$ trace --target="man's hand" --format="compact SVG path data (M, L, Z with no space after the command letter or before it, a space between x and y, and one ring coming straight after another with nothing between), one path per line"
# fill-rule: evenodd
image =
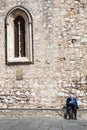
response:
M72 104L75 102L71 101L68 103Z

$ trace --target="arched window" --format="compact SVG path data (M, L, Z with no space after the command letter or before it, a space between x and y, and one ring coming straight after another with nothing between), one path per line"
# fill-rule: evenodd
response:
M7 14L5 21L5 30L6 38L5 36L6 44L6 63L8 64L19 63L17 64L21 63L19 64L26 63L33 63L34 60L33 55L33 24L32 17L28 10L27 10L24 8L20 6L19 6L12 8Z

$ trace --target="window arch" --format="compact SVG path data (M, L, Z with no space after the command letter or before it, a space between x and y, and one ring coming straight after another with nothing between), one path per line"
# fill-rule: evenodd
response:
M32 17L29 11L25 9L26 8L19 6L17 6L13 8L7 13L5 21L5 33L6 49L6 63L8 64L19 63L17 64L21 63L19 64L26 63L32 63L34 62L33 53L33 22Z

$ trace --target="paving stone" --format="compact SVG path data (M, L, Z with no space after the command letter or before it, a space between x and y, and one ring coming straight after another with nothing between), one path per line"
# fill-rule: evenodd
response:
M61 120L58 118L40 118L28 119L24 118L26 119L0 119L0 130L87 130L87 120L67 120L61 119Z

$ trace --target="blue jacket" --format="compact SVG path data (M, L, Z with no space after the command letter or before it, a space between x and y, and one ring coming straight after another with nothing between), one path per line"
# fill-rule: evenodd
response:
M74 105L74 106L78 107L77 99L76 98L72 98L72 100L69 96L66 101L66 107L70 106L70 101L73 101Z

